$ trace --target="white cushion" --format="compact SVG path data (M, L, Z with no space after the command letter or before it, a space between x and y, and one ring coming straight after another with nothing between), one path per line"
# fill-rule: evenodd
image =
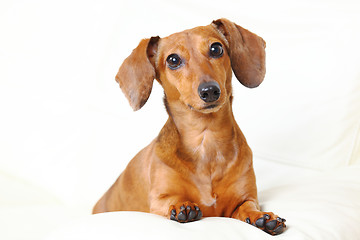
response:
M259 192L259 199L263 210L274 212L287 220L288 229L276 238L289 240L302 239L325 239L329 240L348 239L356 239L360 233L359 223L360 203L360 181L358 177L360 173L360 167L350 167L333 170L323 173L306 169L301 169L280 164L271 163L257 159L255 167L258 178ZM208 239L274 239L269 235L248 224L237 220L226 218L206 218L193 223L181 224L153 214L134 212L113 212L88 216L68 223L49 235L45 240L64 240L139 239Z

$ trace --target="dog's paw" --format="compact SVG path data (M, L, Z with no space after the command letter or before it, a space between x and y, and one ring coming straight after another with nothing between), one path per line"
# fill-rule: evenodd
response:
M285 224L286 220L282 218L279 217L271 212L252 212L244 221L264 231L272 235L276 235L280 234L285 230L286 226Z
M198 205L190 202L184 202L186 203L181 203L174 205L171 206L169 212L170 210L170 219L176 221L183 223L195 221L201 219L202 215L202 213Z

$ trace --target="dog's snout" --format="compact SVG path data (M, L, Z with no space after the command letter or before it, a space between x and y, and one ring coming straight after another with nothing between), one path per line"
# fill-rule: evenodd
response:
M219 84L216 82L203 82L205 83L200 84L198 88L198 92L201 99L205 102L213 102L219 99L221 93Z

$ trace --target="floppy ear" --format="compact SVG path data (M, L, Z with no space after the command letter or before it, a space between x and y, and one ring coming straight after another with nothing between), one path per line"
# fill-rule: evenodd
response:
M230 57L231 65L236 77L244 86L251 88L257 87L263 80L266 72L265 63L265 49L266 43L262 38L224 18L213 21L212 25L224 36L228 43L228 50Z
M145 104L149 97L152 89L153 81L156 76L155 64L155 60L157 52L159 37L153 37L149 39L143 39L139 44L133 51L130 56L128 56L120 67L118 72L115 78L119 85L129 102L134 111L138 110Z

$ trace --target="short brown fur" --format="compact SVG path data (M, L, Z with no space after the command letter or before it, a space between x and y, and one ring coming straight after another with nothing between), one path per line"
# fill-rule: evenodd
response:
M252 160L252 153L243 135L234 118L232 110L232 69L240 82L247 87L256 87L262 82L265 74L265 42L258 36L226 19L220 19L207 26L191 29L162 38L156 37L142 40L139 45L123 63L116 77L117 81L134 110L140 109L148 99L155 77L164 89L165 96L164 100L169 117L156 139L134 157L113 185L98 202L94 208L93 213L113 211L138 211L154 213L182 222L197 220L202 217L218 216L235 218L250 223L271 234L280 234L285 228L284 220L270 212L261 212L258 204L256 183ZM221 92L220 96L211 107L199 97L198 86L205 82L217 82ZM167 56L174 53L182 57L182 64L177 70L170 69L166 62ZM218 58L209 57L209 46L218 41L223 47L224 54ZM186 218L179 217L181 211ZM191 218L192 213L195 217Z

